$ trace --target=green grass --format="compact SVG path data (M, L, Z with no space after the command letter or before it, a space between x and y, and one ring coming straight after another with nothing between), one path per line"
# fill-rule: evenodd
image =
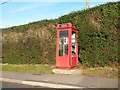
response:
M3 64L2 67L3 72L4 71L8 71L21 72L25 73L40 74L52 74L52 69L55 68L55 65L45 64L41 64L35 65L37 64L33 65L21 65L7 64ZM119 76L118 73L118 67L102 67L92 68L88 68L84 69L81 67L79 65L77 69L83 69L82 73L82 75L88 76L92 76L95 77L93 76L103 77L114 78L118 78L118 75L119 77L120 79L120 74Z
M118 78L119 74L118 76L118 69L115 67L100 67L102 68L98 67L100 68L95 68L85 69L83 70L82 75L91 76L96 76L103 77L114 78Z
M21 72L27 73L38 74L52 74L53 65L46 65L48 64L42 65L13 65L7 64L9 65L2 65L2 71L8 71Z

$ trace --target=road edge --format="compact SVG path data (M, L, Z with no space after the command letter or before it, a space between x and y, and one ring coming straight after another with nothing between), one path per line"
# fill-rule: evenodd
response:
M40 82L30 81L26 81L13 79L4 78L0 78L0 81L8 82L12 83L16 83L21 84L35 86L40 86L50 88L86 88L84 87L74 86L68 85L56 84L50 83Z

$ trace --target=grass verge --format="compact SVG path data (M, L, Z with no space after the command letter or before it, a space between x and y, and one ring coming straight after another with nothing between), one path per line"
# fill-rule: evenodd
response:
M82 71L82 75L91 76L97 76L101 77L114 78L118 78L119 77L120 79L119 75L120 76L119 74L118 76L118 68L116 67L100 67L96 68L93 68L85 69Z
M34 65L18 65L6 64L2 64L2 70L4 71L8 71L21 72L25 73L40 74L52 74L52 69L55 68L55 65L42 64ZM87 68L82 70L82 75L89 76L94 76L92 77L96 76L101 77L114 78L118 78L119 77L120 79L120 75L118 75L118 67L99 67L95 68ZM83 69L80 67L78 67L78 69Z
M9 64L5 64L3 65L2 66L2 71L8 71L21 72L27 73L38 74L51 74L52 72L53 67L54 69L53 65L46 65L48 64L40 65L15 65Z

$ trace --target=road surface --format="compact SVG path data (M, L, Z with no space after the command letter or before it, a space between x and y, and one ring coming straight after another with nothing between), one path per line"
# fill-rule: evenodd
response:
M42 88L44 87L39 87L27 85L19 84L7 82L2 82L2 88ZM1 83L1 82L0 81L0 83Z

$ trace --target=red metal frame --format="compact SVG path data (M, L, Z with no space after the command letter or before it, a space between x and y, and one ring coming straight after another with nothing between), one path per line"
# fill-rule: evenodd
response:
M57 31L56 46L56 68L61 69L71 69L77 66L78 64L78 42L76 38L76 53L74 56L72 53L72 32L73 30L76 34L77 35L78 34L78 30L72 25L74 24L69 23L65 23L63 24L58 24L57 27ZM60 56L59 55L59 32L63 30L68 30L68 55L64 54L66 55Z

